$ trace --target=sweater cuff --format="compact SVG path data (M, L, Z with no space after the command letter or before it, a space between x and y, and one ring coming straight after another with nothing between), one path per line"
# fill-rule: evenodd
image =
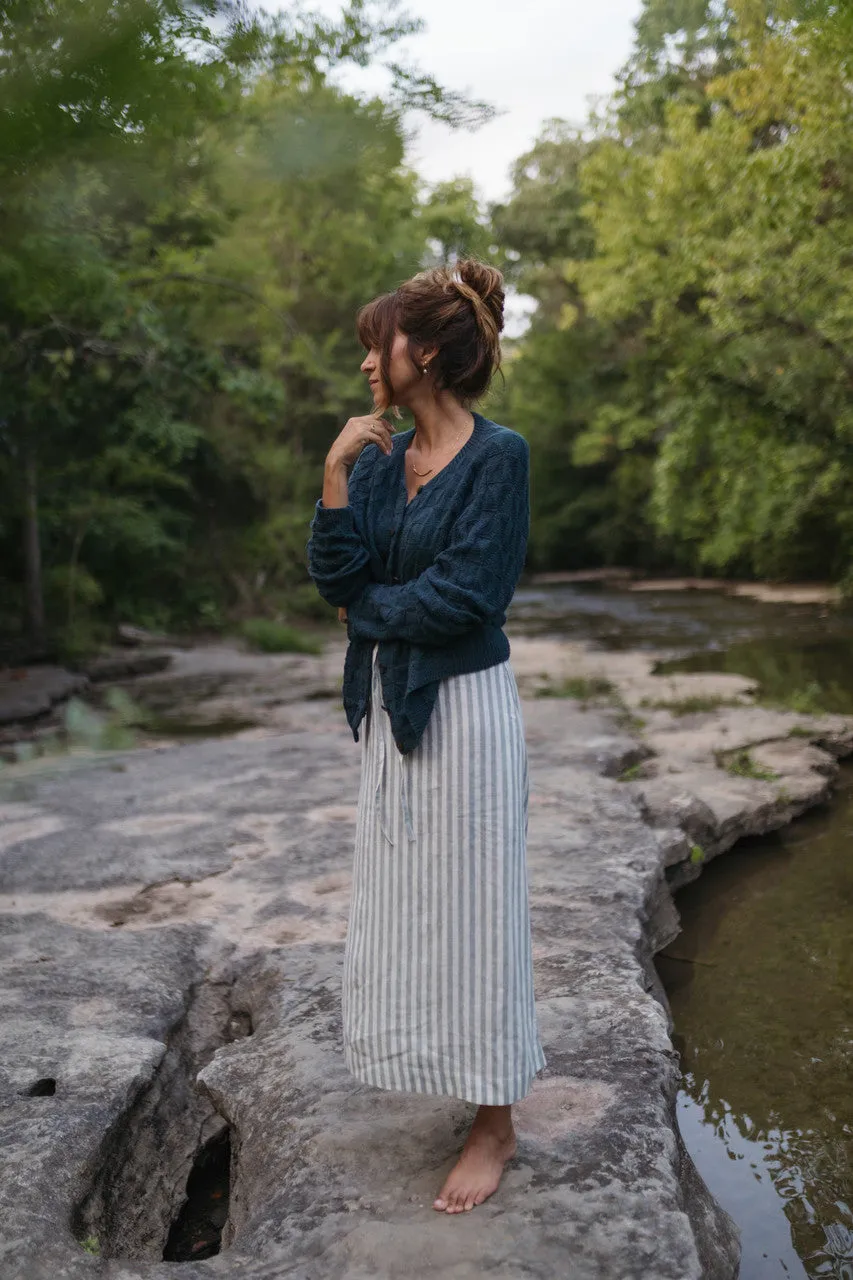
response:
M314 514L310 524L310 529L323 533L338 533L355 532L354 513L351 505L340 507L324 507L320 498L315 502Z

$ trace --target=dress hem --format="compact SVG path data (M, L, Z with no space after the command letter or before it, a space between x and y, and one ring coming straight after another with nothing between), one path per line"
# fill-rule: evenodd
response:
M374 1077L368 1068L358 1070L345 1063L350 1074L364 1084L390 1092L450 1097L477 1105L501 1106L510 1105L520 1101L528 1095L535 1079L547 1064L543 1053L541 1065L532 1070L522 1091L518 1092L514 1084L501 1091L492 1090L476 1093L476 1097L469 1092L456 1092L427 1083L423 1087L411 1088L402 1086L390 1085Z

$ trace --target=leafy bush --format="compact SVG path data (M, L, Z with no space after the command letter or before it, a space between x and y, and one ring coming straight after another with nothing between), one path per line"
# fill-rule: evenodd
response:
M314 583L305 583L291 589L284 604L284 611L288 618L300 619L320 622L337 621L337 610L327 603L319 594Z
M316 654L322 653L323 645L316 639L306 635L291 627L265 618L246 619L241 628L241 633L253 649L267 653L277 653L292 652Z

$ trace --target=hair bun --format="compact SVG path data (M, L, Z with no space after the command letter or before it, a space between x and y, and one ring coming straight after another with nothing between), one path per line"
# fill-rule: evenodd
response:
M454 279L454 283L462 294L469 297L473 293L489 314L491 323L486 322L489 329L493 326L498 333L502 331L504 324L504 303L505 297L503 276L500 271L476 259L469 258L460 260L455 264L454 273L458 280ZM460 283L465 288L459 288Z
M450 391L465 405L482 396L501 363L500 334L504 324L504 282L501 272L477 259L465 258L452 265L439 265L419 272L390 293L382 294L360 309L358 317L358 336L366 350L379 349L381 384L388 404L395 403L390 371L391 351L397 331L407 338L409 356L414 366L423 368L423 355L428 350L434 353L430 362L432 388Z

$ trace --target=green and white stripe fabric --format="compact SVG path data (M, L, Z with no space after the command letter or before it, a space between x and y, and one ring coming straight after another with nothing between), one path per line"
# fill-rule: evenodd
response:
M355 846L352 900L344 960L343 1005L345 1063L361 1081L386 1089L453 1096L476 1103L506 1105L523 1097L546 1060L539 1039L534 1002L526 856L529 787L527 754L519 693L509 660L478 671L444 678L422 740L414 751L402 756L392 737L373 648L371 700L361 741L362 764Z

